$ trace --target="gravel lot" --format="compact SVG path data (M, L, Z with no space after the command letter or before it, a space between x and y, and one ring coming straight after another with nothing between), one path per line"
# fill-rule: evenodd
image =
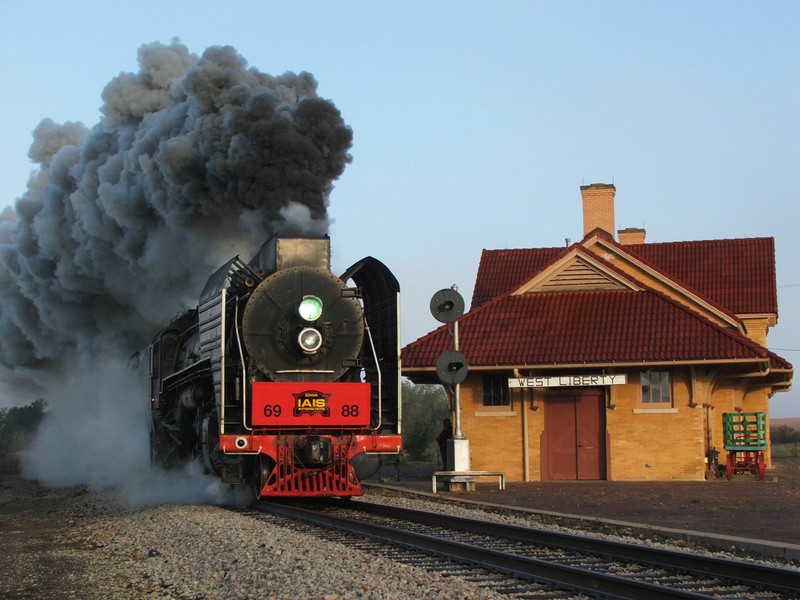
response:
M165 505L132 510L121 504L111 492L89 492L82 488L43 489L18 477L4 476L0 482L0 598L79 598L83 599L174 598L188 599L257 598L310 598L332 600L351 598L493 598L488 591L359 552L334 542L318 540L214 506L192 505Z

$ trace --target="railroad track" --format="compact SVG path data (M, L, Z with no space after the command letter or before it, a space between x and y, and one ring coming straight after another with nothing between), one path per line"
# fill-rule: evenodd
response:
M667 599L684 598L736 598L781 600L800 597L800 572L786 569L607 540L591 537L546 531L358 501L345 504L325 504L310 508L265 502L257 505L259 511L291 519L292 527L320 537L332 538L367 551L447 575L464 578L510 597L529 598L566 598L578 593L591 597Z

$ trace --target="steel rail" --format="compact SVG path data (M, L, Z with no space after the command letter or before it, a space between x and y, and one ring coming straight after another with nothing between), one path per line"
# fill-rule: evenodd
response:
M608 556L612 558L639 562L681 570L694 574L711 576L781 593L797 593L800 588L800 572L773 566L750 563L745 561L700 555L678 550L671 550L581 535L556 532L452 516L444 514L395 507L364 502L358 502L348 507L378 516L408 520L430 525L495 536L499 536L520 542Z
M655 600L689 599L694 600L706 599L710 596L589 570L539 559L526 557L458 542L445 540L429 535L400 530L395 528L322 513L314 510L271 503L263 502L255 506L258 510L308 522L313 524L373 538L392 545L402 545L427 553L432 553L472 563L481 567L539 583L549 584L561 588L597 597L634 600L644 598Z

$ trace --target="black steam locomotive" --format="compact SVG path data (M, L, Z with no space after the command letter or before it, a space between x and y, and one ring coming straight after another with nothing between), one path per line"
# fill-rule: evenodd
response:
M280 496L350 496L363 494L360 480L374 472L380 455L400 452L399 282L380 261L367 256L338 277L330 272L330 243L327 236L318 238L272 237L248 264L234 257L209 278L197 307L177 317L154 337L150 350L150 435L152 464L169 468L200 459L206 470L217 474L223 482L252 486L257 497Z

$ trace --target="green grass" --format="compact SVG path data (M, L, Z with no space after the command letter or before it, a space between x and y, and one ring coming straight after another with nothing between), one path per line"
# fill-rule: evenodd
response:
M796 458L800 457L800 443L775 443L771 445L772 459L787 458Z

